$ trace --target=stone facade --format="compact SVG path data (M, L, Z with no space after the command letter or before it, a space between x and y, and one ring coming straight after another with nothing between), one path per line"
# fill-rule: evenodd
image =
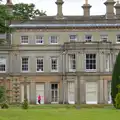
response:
M116 15L113 10L115 2L112 0L108 0L105 2L106 8L106 15L98 15L94 16L90 15L90 10L91 6L87 2L82 6L84 14L83 16L64 16L62 12L62 4L65 3L61 0L57 0L56 5L57 3L58 8L58 12L56 16L48 16L36 17L35 19L25 22L17 21L13 21L10 26L11 27L17 29L11 33L11 39L9 39L11 44L2 46L0 49L0 57L6 58L6 70L1 73L1 80L6 80L10 82L9 86L9 90L11 90L10 96L12 96L11 102L15 102L15 99L12 99L16 96L14 90L14 82L18 81L19 84L18 89L19 92L18 97L19 102L22 102L24 98L24 81L27 77L27 95L29 102L33 104L37 104L37 96L40 94L42 98L41 104L56 103L66 103L73 104L77 103L90 104L104 104L111 103L110 92L110 87L111 75L115 61L117 55L119 51L120 35L119 28L120 30L119 9L119 4L117 1L116 8ZM22 64L22 58L25 58ZM37 40L36 36L40 36ZM22 71L24 67L25 71Z

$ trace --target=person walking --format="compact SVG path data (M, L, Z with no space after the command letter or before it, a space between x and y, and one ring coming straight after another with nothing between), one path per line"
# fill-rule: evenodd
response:
M41 101L41 96L39 94L38 98L38 102L40 105Z

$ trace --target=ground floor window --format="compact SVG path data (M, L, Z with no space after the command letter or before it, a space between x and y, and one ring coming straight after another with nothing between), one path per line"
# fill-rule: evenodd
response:
M86 82L86 104L97 104L98 100L98 97L97 99L98 96L97 94L98 90L97 92L98 87L97 86L97 82Z
M109 104L112 103L111 94L111 81L108 81L108 102Z
M71 104L75 104L75 83L70 81L69 83L68 81L68 103Z
M54 83L52 84L51 85L51 102L56 103L58 102L59 98L58 86L59 85Z

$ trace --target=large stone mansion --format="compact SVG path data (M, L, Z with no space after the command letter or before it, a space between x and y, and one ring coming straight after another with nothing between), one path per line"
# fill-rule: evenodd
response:
M0 46L0 77L1 83L5 84L7 89L9 90L8 94L10 97L11 102L22 102L24 98L24 86L23 84L26 79L27 83L27 97L29 102L32 103L37 104L37 96L41 95L42 98L41 103L66 103L73 104L77 103L86 104L92 104L111 103L110 90L111 80L111 76L116 57L119 51L120 47L120 3L113 0L108 0L104 3L106 7L106 15L90 15L90 8L92 7L87 0L83 6L83 16L64 16L62 10L63 0L56 0L57 10L57 15L53 16L45 16L37 17L29 21L21 22L23 21L13 21L9 27L16 29L9 35L11 36L8 42L8 45ZM12 2L8 0L7 5L11 10ZM18 94L15 93L17 87ZM4 37L2 34L0 38ZM114 14L114 8L116 12Z

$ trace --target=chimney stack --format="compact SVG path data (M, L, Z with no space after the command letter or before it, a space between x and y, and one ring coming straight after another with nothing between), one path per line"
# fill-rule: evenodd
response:
M9 14L12 15L13 11L13 5L12 0L7 0L6 4Z
M90 8L92 7L89 3L88 5L88 0L85 0L85 4L82 6L83 10L83 14L85 17L89 17L90 15Z
M116 17L119 18L120 18L120 4L118 0L115 6L114 6L116 10Z
M64 2L62 1L64 0L58 0L55 2L57 6L57 19L63 19L62 6Z
M115 14L114 13L114 7L115 1L113 0L108 0L104 3L106 6L106 18L109 19L113 19Z

